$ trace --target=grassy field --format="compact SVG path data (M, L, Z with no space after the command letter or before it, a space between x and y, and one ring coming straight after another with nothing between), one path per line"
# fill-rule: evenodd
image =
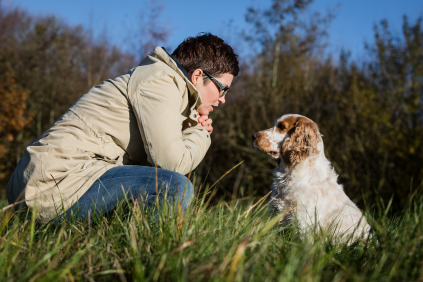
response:
M374 215L366 214L369 223L374 229L374 239L350 247L340 244L332 244L330 238L315 237L313 244L298 239L293 228L287 229L277 224L277 218L269 218L266 199L241 199L234 203L221 202L211 205L197 198L184 216L178 215L169 218L164 211L157 220L153 220L151 215L142 213L137 205L124 203L112 213L90 224L73 221L57 225L38 225L32 217L24 221L6 211L1 213L0 236L0 281L210 281L391 281L414 281L423 280L423 200L415 201L400 214L390 218L380 209Z

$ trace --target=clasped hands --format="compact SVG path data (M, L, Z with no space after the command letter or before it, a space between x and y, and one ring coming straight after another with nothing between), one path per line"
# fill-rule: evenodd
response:
M198 124L199 122L202 126L206 127L206 130L211 134L213 130L212 123L212 119L210 119L209 120L208 115L201 115L201 114L197 112L198 120ZM188 127L191 127L191 125L192 124L188 123Z
M211 134L213 130L212 123L212 119L210 119L209 120L208 115L201 115L201 114L197 112L197 116L199 116L198 121L202 126L206 127L206 130Z

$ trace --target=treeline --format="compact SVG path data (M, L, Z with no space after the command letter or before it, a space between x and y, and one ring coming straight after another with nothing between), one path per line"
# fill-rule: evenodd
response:
M269 193L272 180L271 174L277 163L253 148L251 134L273 126L275 119L286 113L295 113L307 116L317 122L324 137L325 153L337 172L347 194L362 206L387 208L389 201L393 197L391 209L395 210L402 206L422 191L423 167L423 41L422 18L411 24L404 15L401 35L396 36L391 31L387 21L382 21L374 27L374 42L366 44L366 57L354 61L346 51L336 60L330 57L324 43L327 27L334 15L310 14L307 8L312 1L274 0L272 6L265 10L249 9L246 19L251 26L251 33L245 36L251 46L259 46L260 50L237 80L234 91L229 91L227 104L214 117L213 145L202 167L201 176L206 176L210 168L209 181L215 181L233 166L243 160L243 164L221 181L220 187L228 199L252 194L263 195Z
M273 0L272 6L264 10L250 8L245 17L250 26L249 33L243 34L244 42L258 52L250 52L249 58L243 58L242 72L235 80L226 103L212 114L214 128L212 145L205 159L195 173L199 184L205 181L213 183L239 162L245 161L218 183L220 195L227 199L268 194L272 180L271 173L276 166L275 162L253 148L251 135L259 130L271 127L277 117L287 113L298 113L309 117L317 122L324 137L326 155L332 162L348 195L361 205L386 207L393 195L393 208L397 209L421 191L423 176L423 41L422 18L411 24L404 16L402 34L396 37L385 20L374 27L375 41L367 44L366 59L353 60L347 51L334 60L324 43L327 36L326 31L334 15L311 14L308 8L312 0ZM123 51L104 40L94 40L88 30L80 26L74 27L65 24L53 17L35 18L17 9L5 11L0 4L0 74L0 148L0 183L2 192L25 146L50 126L72 104L91 87L108 78L122 74L137 64L137 55ZM158 34L149 44L165 39L167 32Z
M109 43L107 35L94 38L91 30L81 26L71 26L53 16L41 17L32 16L22 9L8 7L0 0L0 187L0 197L5 198L5 187L26 145L39 136L55 122L75 101L92 87L107 79L123 74L137 65L140 58L152 46L166 42L166 37L171 33L165 26L156 22L157 16L161 13L162 7L151 0L149 11L141 15L137 21L141 24L128 33L134 41L125 43L134 48L135 52L127 52ZM155 25L159 31L147 27Z
M25 146L47 129L83 94L90 88L106 79L123 73L135 65L134 56L121 51L104 40L94 40L89 31L80 26L73 27L62 22L53 16L49 17L36 18L19 9L6 9L0 4L0 74L0 148L0 179L3 197L8 179L21 156Z

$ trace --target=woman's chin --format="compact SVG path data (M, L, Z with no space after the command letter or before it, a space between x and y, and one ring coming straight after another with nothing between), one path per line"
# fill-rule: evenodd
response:
M198 109L198 113L201 115L209 115L210 111L211 110L205 109L200 109L202 108Z

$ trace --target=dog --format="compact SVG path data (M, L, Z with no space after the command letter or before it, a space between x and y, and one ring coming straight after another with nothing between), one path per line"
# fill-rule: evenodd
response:
M269 205L271 213L283 213L281 220L284 224L296 221L300 230L300 234L304 234L316 226L321 230L339 239L352 243L361 237L365 238L369 236L370 227L362 213L344 192L343 186L337 183L338 176L331 165L330 161L325 157L322 136L319 131L317 124L307 117L295 114L286 114L277 120L274 127L253 134L254 145L258 150L267 154L274 159L279 161L279 167L274 172L274 181L272 185L271 199Z

